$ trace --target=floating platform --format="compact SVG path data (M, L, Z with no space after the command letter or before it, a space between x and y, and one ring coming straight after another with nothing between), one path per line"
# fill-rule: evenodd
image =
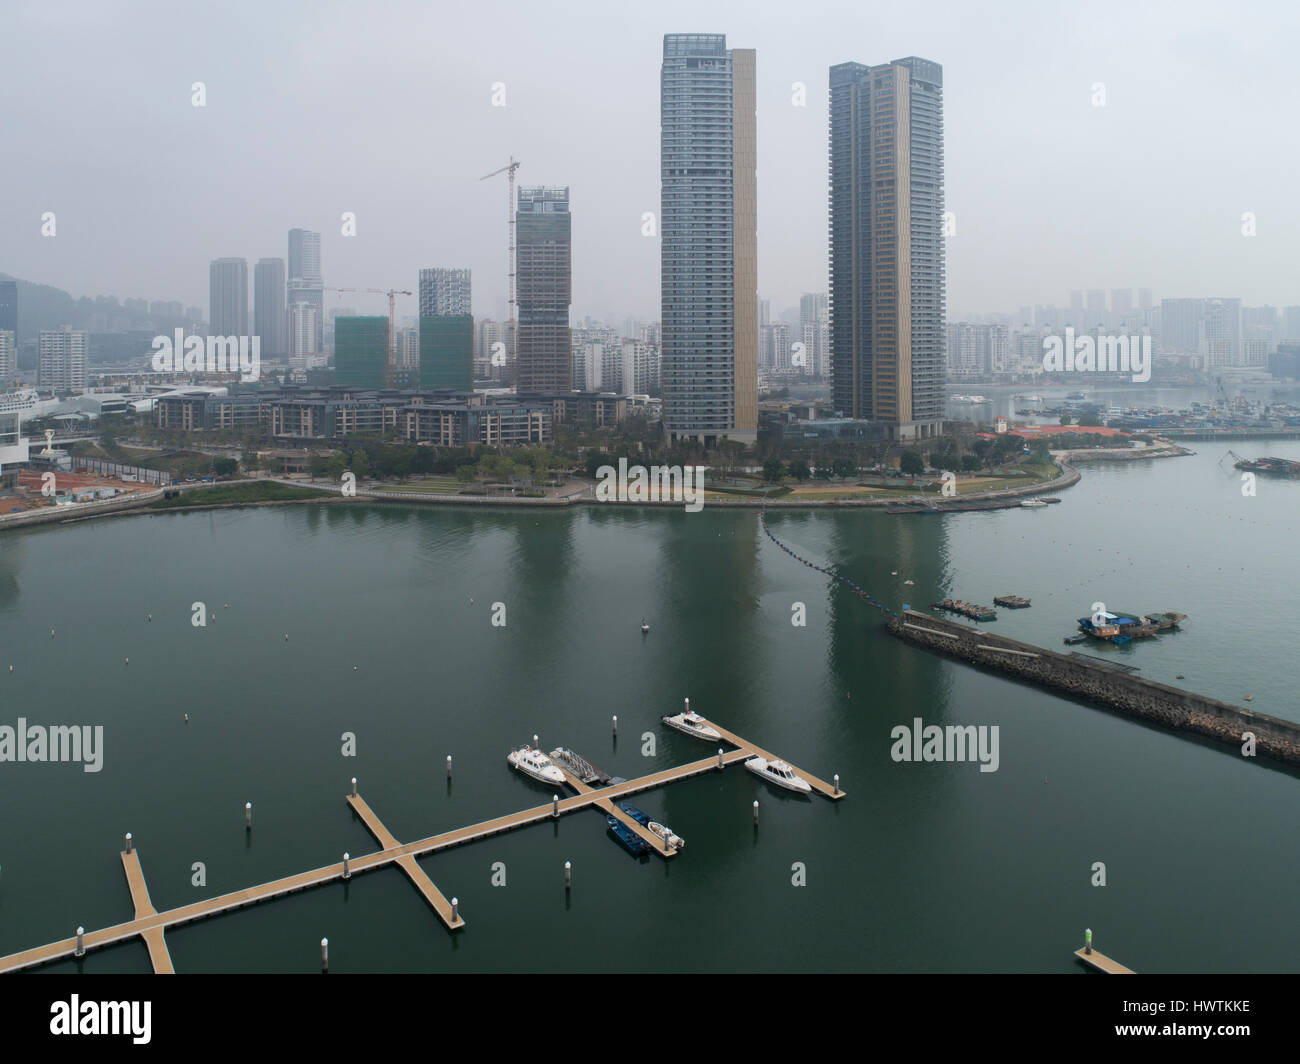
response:
M1020 609L1029 608L1032 600L1014 595L1002 595L1000 596L995 596L993 600L995 606L1001 606L1010 609Z
M595 784L608 785L614 780L593 764L575 752L562 747L559 747L549 753L550 758L571 775L589 785Z
M977 621L991 621L996 620L996 611L990 607L961 600L945 599L932 604L932 608L958 614Z

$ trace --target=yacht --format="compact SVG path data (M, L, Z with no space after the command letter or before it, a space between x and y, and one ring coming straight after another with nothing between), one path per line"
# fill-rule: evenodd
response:
M721 733L711 727L706 719L690 711L689 698L686 698L684 712L674 715L661 717L662 723L697 738L712 740L718 740L723 739Z
M788 764L779 760L770 761L762 757L755 757L744 762L746 768L769 782L790 790L805 794L811 793L812 788L808 782L796 774Z
M522 773L544 783L565 784L567 780L562 770L540 750L524 745L508 754L507 760L510 765Z
M1019 507L1032 509L1041 508L1045 508L1048 504L1038 499L1029 499L1021 502Z

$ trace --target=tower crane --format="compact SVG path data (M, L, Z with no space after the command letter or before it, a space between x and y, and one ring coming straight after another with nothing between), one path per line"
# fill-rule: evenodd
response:
M508 164L484 176L479 180L487 180L504 172L508 174L508 302L509 312L508 343L510 368L509 373L510 384L514 385L516 364L515 354L516 334L516 295L515 188L516 172L521 163L511 156Z
M396 353L395 318L395 294L412 295L412 291L387 289L324 286L326 290L338 292L346 292L384 294L388 297L390 331L389 336L388 355L386 377L386 386L391 389L394 384Z

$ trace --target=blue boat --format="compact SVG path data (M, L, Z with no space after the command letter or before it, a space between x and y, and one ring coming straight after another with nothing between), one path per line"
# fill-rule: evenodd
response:
M633 856L639 857L649 852L649 845L624 824L613 816L607 814L606 818L609 826L609 831L615 839L621 845Z

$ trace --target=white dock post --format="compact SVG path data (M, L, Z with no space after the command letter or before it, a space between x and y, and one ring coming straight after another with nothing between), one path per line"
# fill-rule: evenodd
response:
M356 776L351 778L352 792L352 796L355 797L357 796L357 780Z
M458 898L454 896L451 900L451 904L452 922L455 923L458 919Z
M564 874L566 891L567 890L571 889L571 881L572 877L571 862L566 860L564 867Z
M251 808L252 810L251 802L246 802L245 807L245 822L246 830L251 830Z
M759 804L758 800L753 800L753 824L756 828L758 824L759 818Z
M665 852L670 851L670 840L669 842L670 834L669 830L665 825L663 840L663 847Z
M840 778L838 773L833 776L834 792L835 794L839 794L840 792L839 782Z
M718 754L717 767L719 770L723 768L723 759L724 753L722 748L718 748Z
M350 857L349 853L345 852L343 855L343 872L342 876L345 880L350 878L351 874L349 865Z
M73 954L78 957L84 956L85 952L84 941L84 927L78 925L76 935L76 948Z
M447 755L446 760L446 774L449 781L452 776L452 755Z
M328 973L328 938L322 938L320 943L321 949L321 955L322 973Z
M1091 956L1092 950L1092 934L1091 929L1085 929L1085 953Z
M558 818L559 814L558 804L559 800L558 795L553 795L553 810L552 814L554 818Z
M538 734L534 734L533 739L533 747L536 749L540 749Z
M616 738L617 735L618 719L617 715L613 715L612 719L613 729L613 734Z
M133 846L133 838L132 833L128 832L125 836L125 848L127 853L131 853Z

